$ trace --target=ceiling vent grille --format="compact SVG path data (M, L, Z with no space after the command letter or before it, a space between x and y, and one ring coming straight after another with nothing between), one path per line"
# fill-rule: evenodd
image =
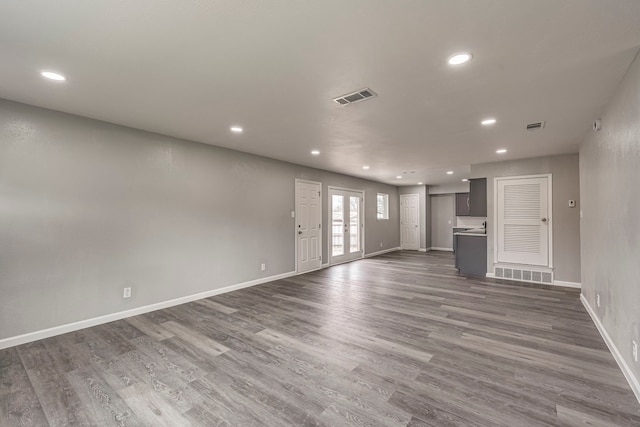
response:
M333 99L333 101L342 106L346 106L346 105L363 101L377 96L378 95L369 88L365 88Z
M545 122L543 121L539 121L541 122L530 123L526 125L526 129L527 131L531 131L544 128L545 126Z

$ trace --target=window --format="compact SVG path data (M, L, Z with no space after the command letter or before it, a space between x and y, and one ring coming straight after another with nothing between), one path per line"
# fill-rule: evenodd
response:
M377 219L389 219L389 194L379 193L377 195Z

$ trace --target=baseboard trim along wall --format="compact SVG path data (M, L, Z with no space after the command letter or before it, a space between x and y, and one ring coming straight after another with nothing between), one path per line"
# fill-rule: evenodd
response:
M419 248L418 251L421 252L426 252L429 250L425 248Z
M453 248L449 248L435 247L431 247L426 250L431 251L442 251L453 252Z
M374 252L370 253L364 255L364 258L367 258L376 256L391 252L398 251L402 249L399 247L394 247L396 248L392 248Z
M581 289L581 283L555 280L551 283L545 283L530 281L514 279L512 278L496 277L494 273L487 272L485 277L500 280L512 281L530 283L542 284L546 285L555 286L575 288Z
M7 348L50 337L63 334L98 325L166 308L241 289L298 275L296 271L281 274L258 279L207 291L174 299L101 316L24 334L13 337L5 338L0 340L0 349Z
M581 283L576 282L562 281L558 280L554 280L554 281L553 285L558 286L568 287L572 288L576 288L581 289Z
M581 294L580 299L582 303L609 349L629 384L639 403L640 403L640 383L624 359L596 314L583 294Z

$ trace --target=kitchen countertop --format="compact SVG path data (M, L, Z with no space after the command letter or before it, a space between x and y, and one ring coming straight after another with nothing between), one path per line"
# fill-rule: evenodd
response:
M455 235L474 236L486 237L487 236L486 232L484 233L477 233L461 232L457 232L453 234Z

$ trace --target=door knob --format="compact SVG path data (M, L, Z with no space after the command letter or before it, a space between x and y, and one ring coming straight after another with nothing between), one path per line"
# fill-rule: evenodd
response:
M548 222L547 221L547 218L543 218L540 220L544 223Z
M302 234L302 231L298 231L298 234Z

